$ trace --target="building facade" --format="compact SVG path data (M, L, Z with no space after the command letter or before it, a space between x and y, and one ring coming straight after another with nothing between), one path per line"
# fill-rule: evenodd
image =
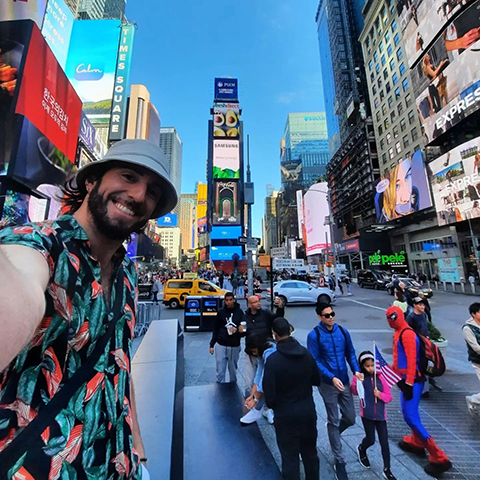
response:
M77 0L78 6L78 18L86 20L113 19L123 19L125 14L126 0ZM70 2L75 2L75 0L67 0Z
M277 221L276 200L278 195L278 191L272 191L265 199L265 214L263 218L264 235L263 236L263 245L266 254L270 254L270 249L276 247L278 243L277 228Z
M160 130L160 134L159 145L167 157L169 162L170 174L170 178L176 189L179 196L181 192L182 163L183 153L183 144L178 133L174 127L162 127ZM177 205L174 210L175 213L180 214L180 204Z
M187 255L189 250L197 248L198 244L197 217L196 213L197 209L197 194L182 194L180 197L180 219L179 224L182 237L182 242L181 246L182 250L182 255Z
M181 232L180 227L156 227L156 232L159 237L159 244L164 248L166 255L166 259L172 266L177 266L181 258Z

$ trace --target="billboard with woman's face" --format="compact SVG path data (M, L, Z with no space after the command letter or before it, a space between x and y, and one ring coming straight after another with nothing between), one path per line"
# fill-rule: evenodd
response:
M382 176L376 187L375 203L376 213L376 221L379 223L386 223L390 221L430 207L432 206L427 178L424 166L423 155L420 149L412 155L402 161L397 165Z
M480 218L480 136L459 146L433 161L429 165L431 183L439 225L446 225L472 218Z

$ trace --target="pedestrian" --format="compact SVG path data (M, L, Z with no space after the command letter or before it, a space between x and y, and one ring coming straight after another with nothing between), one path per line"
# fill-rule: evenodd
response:
M242 322L245 322L245 326L240 326L239 331L245 339L245 366L244 370L245 382L245 397L250 397L258 364L258 356L252 354L252 348L251 343L254 333L267 338L271 337L271 330L274 318L283 317L285 312L283 302L278 296L275 300L275 305L276 311L274 313L269 310L261 308L260 299L254 295L248 298L248 308L243 317Z
M348 296L352 296L353 295L351 291L351 282L349 276L347 275L344 280L346 284L347 288Z
M267 359L276 349L276 344L269 336L268 338L261 334L254 333L250 341L252 355L258 358L258 362L251 395L246 398L245 405L249 410L239 421L244 425L253 423L257 421L262 417L262 413L270 424L274 424L274 414L273 410L265 406L263 391L264 365Z
M361 370L365 377L362 383L363 396L360 399L360 414L365 432L365 436L357 449L358 456L360 464L366 468L370 468L370 463L367 453L367 449L375 444L375 431L377 431L378 438L380 443L384 467L383 472L383 478L387 480L397 480L391 471L391 464L387 425L386 404L392 401L392 397L389 385L379 371L375 372L375 359L373 353L369 351L364 351L359 356L358 362ZM357 378L354 376L352 380L351 389L353 395L359 395L359 389L357 386Z
M238 329L241 323L244 313L236 302L233 293L227 292L224 297L224 307L220 309L217 313L209 349L211 355L215 354L216 364L216 377L218 383L225 383L226 371L228 366L228 368L230 382L237 382L237 376L238 362L240 351L241 335Z
M403 292L402 290L398 288L399 289L395 289L394 293L395 299L393 303L393 306L397 306L398 307L405 313L407 312L408 305L407 304L404 297Z
M413 310L407 315L406 320L408 324L416 333L427 337L429 336L428 327L428 318L425 311L426 306L424 301L419 295L412 300L413 304Z
M343 287L340 279L336 280L338 279L334 276L333 278L334 280L334 285L338 285L339 288L342 296L344 293Z
M135 297L138 284L136 269L122 245L132 233L140 233L148 221L170 212L177 204L177 195L168 175L168 161L159 147L146 140L125 140L115 143L101 160L87 164L76 173L75 181L64 186L65 214L55 220L2 229L0 233L0 271L9 281L0 284L2 334L0 338L0 370L3 380L0 384L0 478L60 478L60 474L72 478L110 478L141 479L146 457L137 420L134 391L131 374L131 346L135 321ZM13 467L16 474L6 477Z
M243 276L240 276L238 280L238 293L237 297L240 298L244 298L245 296L245 280Z
M475 278L473 274L470 274L469 278L469 282L471 286L472 293L475 293Z
M400 388L400 403L404 420L411 429L411 436L403 436L403 440L399 442L399 446L402 450L413 453L421 457L425 457L425 448L429 454L429 463L424 467L424 471L431 476L435 476L450 469L452 465L445 453L439 448L422 423L419 411L419 405L425 382L425 378L420 371L420 340L405 320L403 311L399 307L393 306L386 310L387 321L390 327L395 331L393 335L393 371L402 376L402 380L397 384Z
M430 324L432 321L431 311L431 307L427 298L424 293L420 291L419 293L418 291L418 295L422 300L425 306L425 314L427 315L427 319Z
M234 296L237 296L238 286L238 278L235 276L234 276L231 281L232 289L232 293L233 291Z
M322 381L319 390L324 402L328 419L327 427L330 444L335 460L335 470L338 480L344 480L348 479L343 451L340 436L342 432L355 423L355 408L350 386L347 363L357 379L363 381L364 376L360 371L352 341L349 333L346 329L335 323L335 313L329 303L318 303L316 307L316 313L320 321L318 325L307 335L307 347L315 360L319 369Z
M463 334L467 345L468 359L471 363L480 381L480 303L476 302L469 306L469 312L471 316L463 327ZM465 397L469 411L473 415L480 414L480 393Z
M225 279L223 273L219 273L221 274L218 277L218 282L219 282L218 284L222 290L224 286L224 281Z
M411 293L403 282L399 282L398 288L402 291L405 300L407 304L407 315L411 312L413 311L413 300L412 295Z
M158 304L158 293L160 292L161 288L161 282L159 278L160 277L156 277L153 284L152 289L153 296L153 300L155 304Z
M264 367L263 389L266 403L274 412L274 423L277 441L282 460L282 477L287 480L300 480L300 468L299 455L304 463L306 480L319 480L319 459L316 446L317 440L317 416L313 397L312 386L320 386L320 376L318 368L309 351L296 340L290 336L291 326L285 318L276 318L273 323L273 336L277 343L276 351L271 353Z

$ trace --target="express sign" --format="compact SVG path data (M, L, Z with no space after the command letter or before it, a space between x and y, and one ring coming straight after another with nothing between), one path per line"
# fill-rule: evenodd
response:
M377 252L369 256L369 266L389 266L391 267L396 266L406 266L406 256L404 251L397 253L388 255L384 254L379 250Z

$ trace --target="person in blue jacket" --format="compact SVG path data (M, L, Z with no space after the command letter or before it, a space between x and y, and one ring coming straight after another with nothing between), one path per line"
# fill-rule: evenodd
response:
M324 401L328 419L327 427L330 444L335 460L335 471L337 480L348 480L342 448L340 434L355 423L355 409L353 397L350 388L350 383L348 371L348 365L358 380L363 381L365 376L360 371L351 337L347 330L335 323L335 313L329 303L317 303L316 312L320 322L309 334L307 338L307 347L316 362L320 372L321 380L319 391Z

